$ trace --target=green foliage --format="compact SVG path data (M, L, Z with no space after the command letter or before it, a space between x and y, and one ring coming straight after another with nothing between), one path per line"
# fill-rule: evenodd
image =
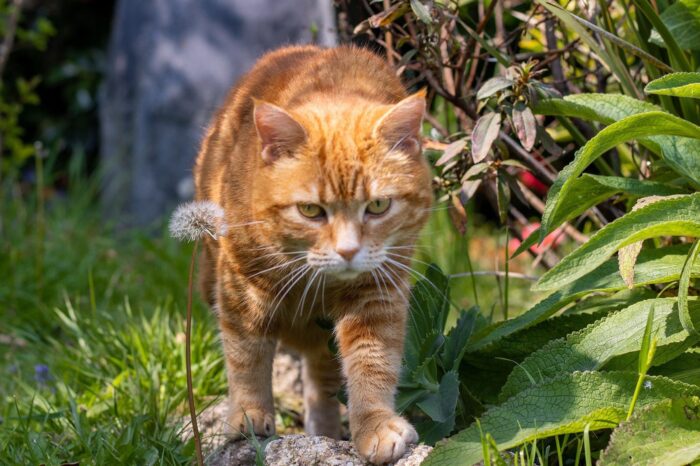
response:
M505 400L530 386L535 378L534 383L568 372L607 369L628 369L637 357L650 310L654 309L653 329L659 336L654 364L658 365L671 360L699 341L697 337L684 330L679 319L679 312L674 298L660 298L640 302L603 318L581 330L570 333L564 338L552 341L540 349L534 352L513 369L501 391L500 398ZM691 306L693 317L700 322L700 303L694 301Z
M43 249L35 248L36 212L31 203L8 195L0 206L3 222L3 240L0 244L0 274L7 278L0 287L3 318L0 325L0 342L0 461L5 464L60 464L72 462L91 464L191 464L194 443L185 441L181 431L186 428L185 401L185 370L182 342L188 252L165 235L152 238L137 233L119 237L97 216L89 183L76 183L68 201L54 201L46 214L47 235ZM206 408L212 398L224 395L226 385L216 325L203 304L197 303L193 338L194 384L199 408ZM36 283L35 255L43 254L44 283Z
M466 344L474 328L479 310L475 308L461 312L454 327L446 331L445 326L449 309L449 293L448 278L435 266L430 266L427 271L424 278L416 282L411 295L409 320L400 389L396 404L400 412L409 411L414 418L422 420L416 426L422 440L431 444L450 434L454 429L457 416L469 415L464 410L464 398L460 401L460 383L457 371L466 350Z
M636 374L624 372L576 372L551 378L518 394L497 407L489 409L479 421L481 431L492 435L499 449L507 449L535 439L568 433L582 432L588 424L590 430L611 428L624 420L636 381ZM481 437L478 426L475 424L435 447L424 464L430 465L447 464L474 464L482 458ZM700 394L700 388L680 383L661 377L649 377L654 389L642 392L638 402L640 406L646 406L668 398Z
M672 73L649 83L645 88L645 93L700 99L700 73ZM700 31L700 26L697 30Z
M656 404L645 407L617 428L611 437L610 444L601 456L599 466L647 465L681 466L693 463L700 457L700 398L693 396L689 397L663 400Z

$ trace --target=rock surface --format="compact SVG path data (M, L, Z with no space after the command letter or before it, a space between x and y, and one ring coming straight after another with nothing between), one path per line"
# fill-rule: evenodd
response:
M268 466L360 466L364 466L369 464L360 457L351 442L334 440L324 437L311 437L303 435L287 435L268 443L264 450L264 464ZM250 441L245 440L227 442L208 457L206 462L210 466L239 466L255 464L256 452ZM394 464L398 466L418 466L433 448L425 445L412 445L401 459Z
M236 78L249 69L260 55L267 51L287 44L317 42L323 45L333 45L335 41L333 3L329 0L122 0L117 3L104 84L100 96L101 155L104 174L102 196L105 213L121 223L147 225L169 213L168 209L192 196L191 168L204 131L212 114L223 102L224 97Z

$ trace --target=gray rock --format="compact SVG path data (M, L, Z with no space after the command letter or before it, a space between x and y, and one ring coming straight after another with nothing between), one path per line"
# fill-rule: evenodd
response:
M204 131L212 114L222 102L228 89L264 52L286 44L312 42L312 26L318 27L317 42L328 46L335 42L332 0L122 0L117 4L104 85L101 92L100 111L104 211L122 223L147 225L166 214L171 207L191 195L188 183L194 158Z
M301 435L287 435L268 443L265 448L265 466L364 466L369 464L359 456L351 442L334 440L324 437L317 437ZM230 441L213 453L207 460L208 466L235 466L247 464L255 464L255 450L248 441ZM418 466L433 448L425 445L412 445L401 459L394 464L398 466ZM246 463L240 461L251 461Z

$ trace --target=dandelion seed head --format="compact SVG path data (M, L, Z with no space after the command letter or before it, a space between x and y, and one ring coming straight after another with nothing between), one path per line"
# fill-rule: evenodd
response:
M174 211L169 224L169 230L172 237L184 241L194 241L207 235L216 240L220 237L226 234L227 226L224 220L224 211L219 205L210 201L195 201L180 205Z

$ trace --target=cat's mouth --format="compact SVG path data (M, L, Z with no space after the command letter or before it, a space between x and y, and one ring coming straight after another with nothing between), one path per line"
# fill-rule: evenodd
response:
M332 272L332 275L336 278L342 280L351 280L357 278L364 271L354 269L349 267L344 269Z

